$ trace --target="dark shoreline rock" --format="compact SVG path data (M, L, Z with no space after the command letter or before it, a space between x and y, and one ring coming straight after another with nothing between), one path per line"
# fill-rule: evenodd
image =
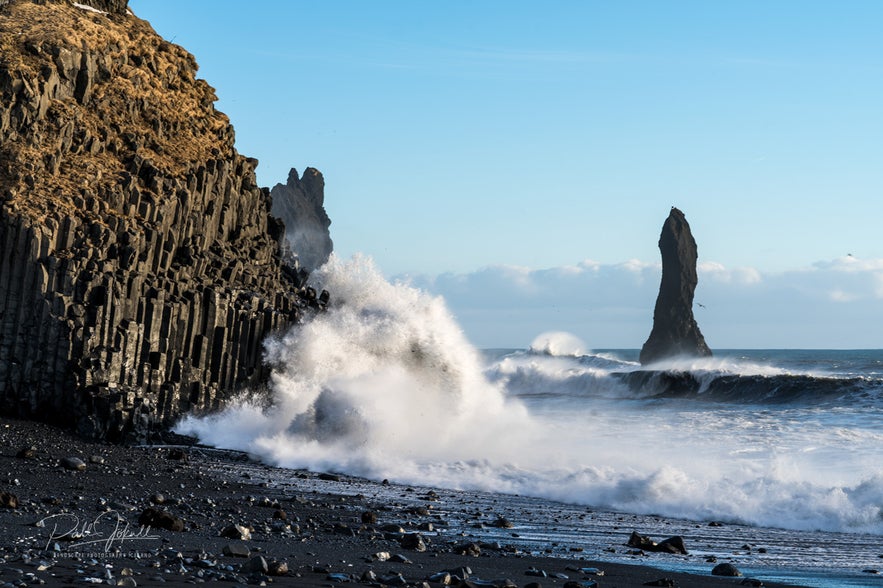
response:
M657 543L647 536L643 536L636 532L632 532L626 544L627 546L651 552L665 553L685 555L688 554L683 537L679 536L674 536Z
M659 244L662 260L662 275L659 293L655 305L652 330L640 353L640 361L642 365L673 357L707 357L712 355L693 315L693 299L698 280L696 268L698 253L696 244L684 214L673 206L662 228Z

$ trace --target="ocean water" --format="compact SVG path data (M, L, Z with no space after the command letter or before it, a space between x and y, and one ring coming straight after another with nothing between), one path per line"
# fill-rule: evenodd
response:
M795 544L792 555L769 566L796 573L773 575L815 585L805 576L824 572L824 585L883 586L883 578L858 569L883 568L883 400L883 351L716 350L714 358L672 361L641 368L635 350L592 350L568 333L543 333L520 349L478 350L471 346L442 299L402 284L389 284L366 257L344 261L334 258L311 279L335 294L331 310L267 343L266 353L275 370L268 390L245 392L223 411L208 417L185 417L177 429L218 447L246 451L275 466L339 472L376 480L479 491L559 504L706 524L711 521L774 532L780 544ZM796 548L810 539L819 552L812 557ZM836 552L823 546L835 543L852 547ZM579 523L566 532L580 534Z

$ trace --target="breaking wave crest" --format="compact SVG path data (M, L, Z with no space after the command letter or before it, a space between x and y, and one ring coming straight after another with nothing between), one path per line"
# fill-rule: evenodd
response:
M830 376L717 357L697 362L674 362L648 370L615 353L593 353L571 335L556 333L539 336L529 350L503 354L487 362L468 342L443 300L401 283L389 284L366 257L343 261L334 257L311 278L335 296L329 311L267 343L265 356L274 368L268 395L254 392L237 398L218 414L186 417L176 429L215 446L247 451L276 466L340 472L406 483L522 494L631 512L789 528L883 533L883 432L879 407L867 413L864 422L848 410L786 401L793 393L778 396L779 404L750 406L731 397L732 388L778 390L789 380L796 391L815 385L836 387L831 397L875 388L866 380L844 382ZM661 374L679 374L696 389L688 394L653 388Z

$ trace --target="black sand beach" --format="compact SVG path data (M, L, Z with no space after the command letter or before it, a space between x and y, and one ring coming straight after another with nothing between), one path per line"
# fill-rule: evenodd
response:
M433 513L433 492L413 496L416 500L378 504L372 497L316 489L340 487L341 481L334 475L294 471L291 485L280 491L255 475L245 455L196 447L126 447L85 442L44 424L0 419L4 479L0 523L3 559L0 568L2 586L111 584L124 586L177 585L210 582L235 585L328 586L350 583L373 585L557 586L623 588L652 585L692 588L762 584L739 578L716 577L695 575L674 573L643 566L584 561L580 545L558 546L564 557L538 557L504 544L481 544L464 533L454 536L437 532L446 525L443 516ZM139 526L139 520L153 522L150 528ZM403 494L416 492L413 488L400 487ZM623 544L629 537L623 529Z

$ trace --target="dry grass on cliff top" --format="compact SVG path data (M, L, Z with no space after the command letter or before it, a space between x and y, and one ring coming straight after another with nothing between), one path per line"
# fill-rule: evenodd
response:
M95 194L101 182L114 183L125 168L124 162L136 153L169 176L180 177L203 162L214 157L231 157L233 153L233 133L229 131L229 119L214 108L215 92L205 81L196 78L197 63L187 51L162 39L147 22L132 16L108 15L80 9L67 2L34 3L27 1L13 1L0 15L0 66L14 78L24 79L33 94L43 93L45 66L56 67L55 55L71 52L77 59L84 50L94 55L107 75L95 76L90 97L83 106L73 98L51 100L47 117L37 122L33 133L4 140L23 177L29 176L34 188L23 188L30 198L57 199L62 195L72 196L88 189ZM39 164L45 156L57 151L59 130L72 120L78 132L102 141L102 148L63 153L59 173L54 175ZM117 154L105 150L106 142L115 140L117 145ZM136 152L123 138L136 136Z

